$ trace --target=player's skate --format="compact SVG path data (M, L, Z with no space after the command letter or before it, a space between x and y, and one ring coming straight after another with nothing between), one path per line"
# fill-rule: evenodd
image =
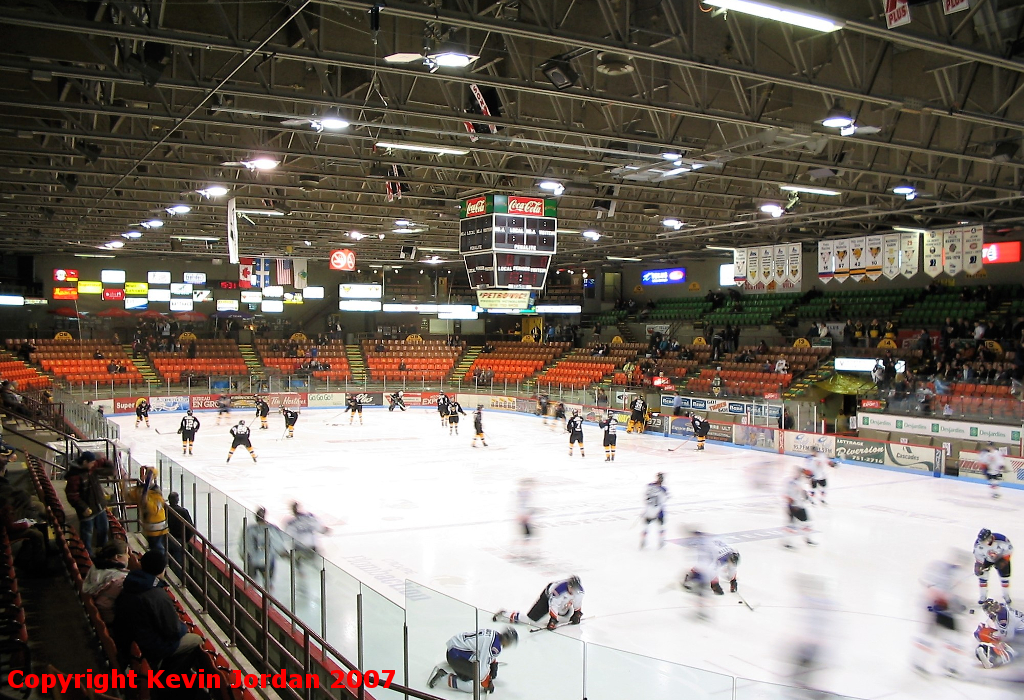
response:
M715 595L724 595L724 591L721 586L719 582L713 580L710 585L711 589Z
M496 622L501 619L504 620L508 618L508 612L504 609L500 609L492 615L492 622Z
M442 665L436 665L432 671L427 684L428 688L434 688L440 680L444 678L448 675Z

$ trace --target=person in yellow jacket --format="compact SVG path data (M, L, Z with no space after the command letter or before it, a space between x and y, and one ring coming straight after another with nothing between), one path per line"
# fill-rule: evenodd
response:
M149 550L160 550L166 557L168 528L167 505L158 482L156 468L142 467L140 480L126 479L122 481L122 492L127 503L134 503L138 508L138 518L141 530L147 541Z

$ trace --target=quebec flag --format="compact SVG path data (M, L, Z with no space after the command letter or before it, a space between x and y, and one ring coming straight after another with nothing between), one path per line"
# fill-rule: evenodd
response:
M271 286L271 258L257 258L254 263L252 277L254 286L261 288Z

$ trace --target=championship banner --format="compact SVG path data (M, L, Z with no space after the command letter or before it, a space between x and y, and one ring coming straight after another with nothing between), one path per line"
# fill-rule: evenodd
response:
M941 231L928 231L924 235L923 253L925 272L930 277L937 277L943 270L942 262L943 246L943 236Z
M882 271L882 275L887 279L892 280L899 276L900 272L900 237L898 233L884 236L883 248Z
M864 278L866 271L866 245L864 237L849 238L850 262L850 278L856 282L860 282Z
M746 289L751 290L756 289L759 282L763 290L763 283L760 283L759 249L755 247L751 247L746 250L747 254L747 276L748 280L746 285Z
M850 260L849 239L841 239L833 241L835 262L834 263L834 279L838 282L842 283L848 279L850 275Z
M949 229L943 232L943 269L949 276L954 276L960 273L963 269L963 242L964 228L957 228L955 229Z
M983 227L979 226L967 227L963 229L963 270L968 274L976 274L982 270L983 266Z
M802 248L801 244L797 243L789 245L788 258L789 265L784 286L790 289L800 290L802 286Z
M734 281L737 286L745 287L747 280L747 250L742 249L734 249Z
M833 279L834 273L834 258L833 241L819 241L818 246L818 257L817 261L818 269L818 277L821 282L826 284Z
M876 281L882 276L883 258L883 236L877 235L865 237L866 251L866 260L865 269L867 278L872 281Z
M920 235L917 233L902 233L900 236L901 249L900 260L900 271L903 276L907 278L911 278L917 274L919 270L919 245Z
M773 246L765 246L761 247L759 255L761 263L761 279L765 292L769 289L774 289L774 261L773 256L774 250Z
M777 290L783 287L788 277L787 271L788 267L788 247L784 245L775 246L774 253L774 274L773 283L770 288L774 290Z

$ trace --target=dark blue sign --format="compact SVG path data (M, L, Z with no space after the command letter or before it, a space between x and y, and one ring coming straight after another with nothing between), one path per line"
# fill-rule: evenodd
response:
M641 283L645 285L677 284L686 282L686 268L673 268L671 269L647 270L642 272Z

